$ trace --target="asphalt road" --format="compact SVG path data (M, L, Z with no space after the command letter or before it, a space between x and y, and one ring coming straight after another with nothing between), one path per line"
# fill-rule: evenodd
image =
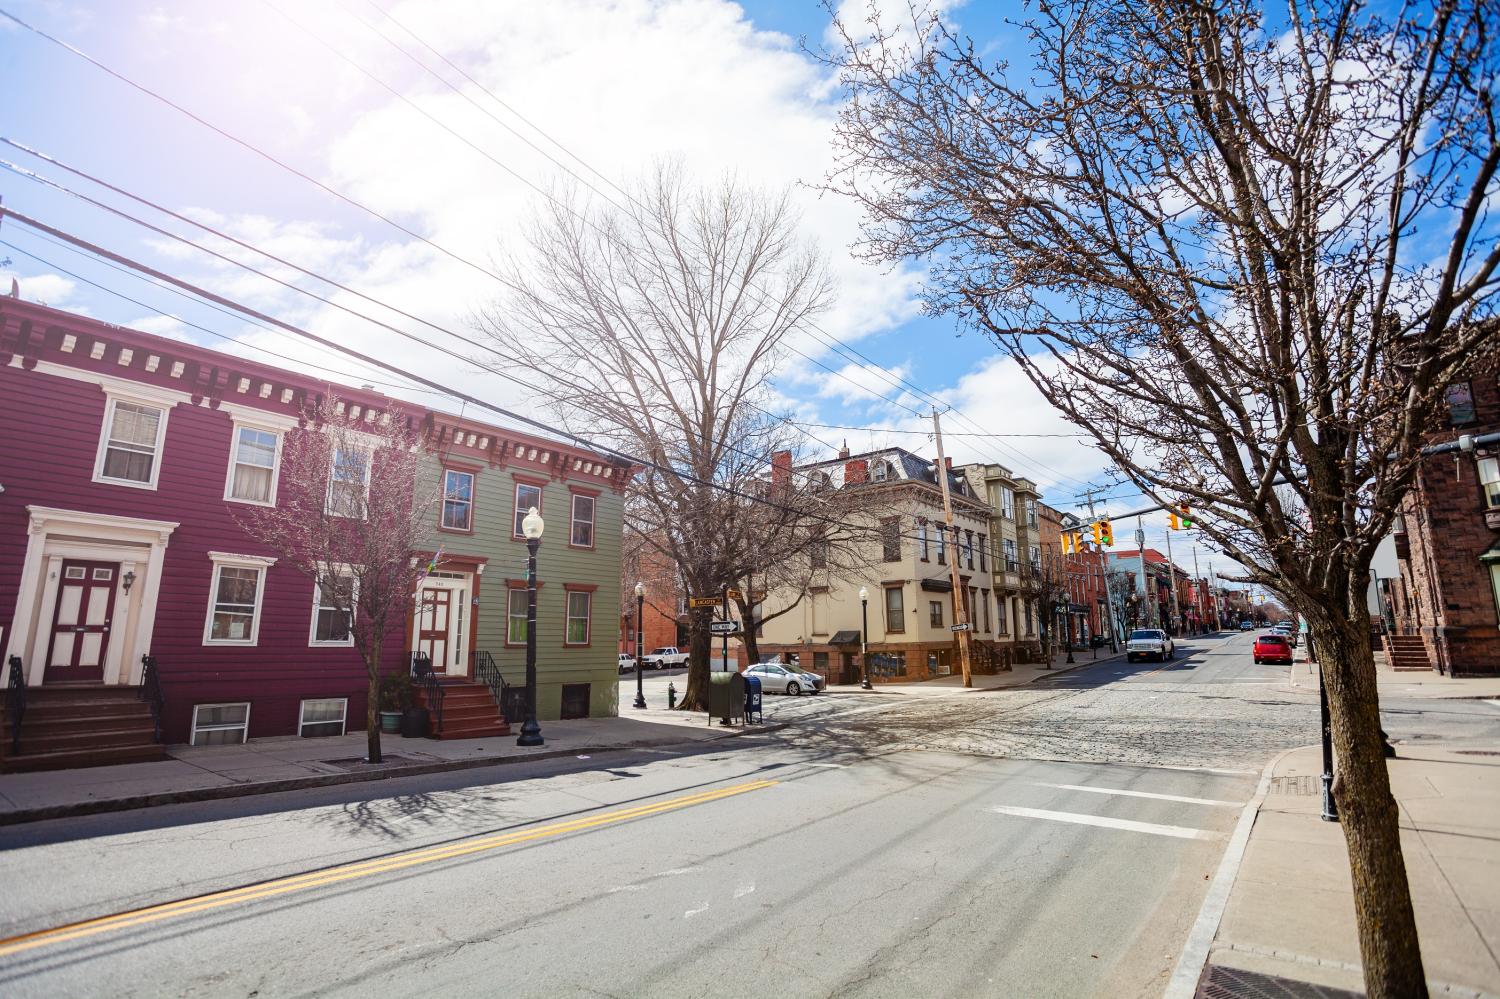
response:
M1269 754L1316 738L1316 707L1304 693L1285 693L1286 668L1253 667L1245 638L1188 644L1191 657L1168 665L1101 663L1022 690L884 702L838 695L787 701L816 720L705 746L626 753L106 815L0 829L0 994L8 996L302 995L607 996L1156 996L1165 984L1235 821ZM1405 714L1413 736L1454 724L1488 732L1497 725L1493 709L1458 719Z

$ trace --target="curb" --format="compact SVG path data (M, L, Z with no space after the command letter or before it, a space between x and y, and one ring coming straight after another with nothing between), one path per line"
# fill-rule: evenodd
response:
M1163 994L1163 999L1193 999L1218 930L1247 847L1253 826L1267 795L1275 768L1291 754L1313 747L1301 746L1283 750L1265 765L1253 797L1244 807L1182 951L1176 966Z
M498 756L415 764L374 771L321 775L144 794L23 809L0 813L0 827L57 819L133 810L167 805L217 800L368 782L561 758L582 754L597 754L676 745L703 745L723 739L778 730L789 726L791 722L780 722L724 733L714 739L671 742L656 741L594 746L581 746L521 756Z

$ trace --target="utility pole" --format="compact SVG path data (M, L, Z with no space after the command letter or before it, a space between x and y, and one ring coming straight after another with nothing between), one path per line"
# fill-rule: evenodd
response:
M1172 611L1175 626L1180 632L1181 628L1181 616L1178 593L1175 576L1176 569L1172 554L1171 539L1172 530L1168 529L1166 539L1168 562L1169 585L1172 599Z
M1138 550L1140 573L1142 604L1142 627L1155 627L1157 618L1156 607L1156 602L1147 581L1145 546L1145 535L1142 518L1138 516L1138 527L1135 533Z
M1216 631L1222 630L1223 624L1220 613L1218 589L1215 570L1212 563L1210 563L1209 574L1211 607L1214 617L1214 626Z
M946 459L944 454L940 424L940 415L935 407L932 413L937 454L936 476L940 485L945 517L946 530L954 541L950 566L955 622L959 644L959 656L964 688L972 687L969 628L965 606L963 588L960 580L958 533L954 525Z
M1196 599L1196 609L1200 617L1200 626L1204 626L1206 622L1202 621L1203 602L1201 589L1203 581L1199 574L1196 542L1193 546L1194 582L1194 591Z
M1105 618L1109 636L1112 655L1117 652L1117 631L1121 622L1116 618L1114 598L1108 563L1108 553L1101 548L1097 551L1099 568L1103 575L1106 600L1106 609ZM1089 487L1083 494L1089 510L1091 524L1097 520L1095 509L1094 494L1105 492L1103 488Z

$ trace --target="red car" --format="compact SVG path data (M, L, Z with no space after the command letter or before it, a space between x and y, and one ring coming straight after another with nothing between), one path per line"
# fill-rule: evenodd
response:
M1292 647L1285 637L1277 634L1263 634L1257 637L1253 650L1253 656L1255 664L1272 663L1282 663L1290 665L1293 661Z

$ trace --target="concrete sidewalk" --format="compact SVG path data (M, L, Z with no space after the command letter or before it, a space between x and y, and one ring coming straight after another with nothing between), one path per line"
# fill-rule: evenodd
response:
M1314 745L1285 754L1274 767L1209 955L1204 981L1226 981L1235 970L1360 992L1363 987L1346 848L1339 825L1321 820L1320 750ZM1500 747L1449 749L1402 747L1401 757L1389 760L1391 783L1401 811L1402 845L1415 908L1426 974L1434 996L1500 996L1500 765Z
M991 675L972 675L972 688L964 688L961 675L957 673L924 681L901 683L875 683L872 691L863 691L858 684L838 684L829 686L827 691L841 693L896 694L919 697L928 696L946 696L961 692L975 693L1024 686L1037 680L1079 667L1125 659L1124 650L1111 654L1107 648L1099 649L1097 659L1093 650L1074 650L1074 664L1067 664L1065 653L1053 657L1050 666L1041 664L1016 664L1010 672Z
M542 747L517 747L514 736L467 740L408 739L387 733L382 735L382 765L365 764L366 737L363 731L327 738L270 737L235 746L168 746L170 760L34 773L0 774L0 825L117 810L318 787L626 749L710 741L783 727L766 725L726 728L706 725L704 714L660 711L646 718L640 716L544 722Z
M1456 677L1440 674L1435 671L1396 671L1388 665L1384 653L1378 651L1375 655L1378 691L1381 698L1427 698L1500 699L1500 676L1488 677ZM1308 661L1305 642L1296 651L1294 664L1288 671L1289 686L1299 692L1316 694L1317 680L1315 664Z

